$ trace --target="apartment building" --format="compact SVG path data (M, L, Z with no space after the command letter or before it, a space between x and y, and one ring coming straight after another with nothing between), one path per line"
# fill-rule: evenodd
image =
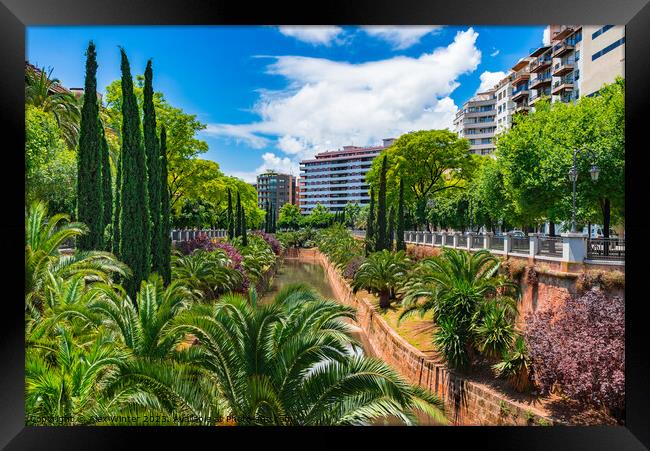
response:
M496 99L496 133L500 133L512 127L512 114L520 112L534 111L536 103L545 98L553 102L574 102L580 97L593 95L606 84L613 83L618 76L624 76L624 47L625 39L623 26L550 25L550 45L544 45L532 50L528 56L520 59L494 88Z
M512 100L512 73L510 72L507 76L500 81L495 87L495 92L496 102L495 106L496 110L496 134L500 133L510 128L512 123L512 115L514 108L514 103Z
M280 208L287 203L294 203L296 198L295 195L295 187L296 181L294 176L286 174L281 174L274 171L268 171L257 176L257 183L254 185L257 191L258 199L258 206L263 209L267 207L267 202L271 204L275 212L276 220L278 219Z
M496 102L495 89L477 94L464 104L462 108L456 113L453 123L454 131L462 138L468 139L470 143L470 152L477 154L486 155L492 153L495 149L494 137L496 129Z
M300 161L299 202L302 214L309 214L319 203L327 208L332 212L342 211L347 203L357 203L362 206L369 203L369 186L366 181L365 177L371 166L372 160L384 149L393 144L394 138L383 139L383 145L368 147L344 146L342 150L321 152L312 159Z

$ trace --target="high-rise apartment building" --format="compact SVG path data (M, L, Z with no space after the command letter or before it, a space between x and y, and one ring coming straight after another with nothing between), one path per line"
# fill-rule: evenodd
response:
M295 199L295 178L291 175L278 173L274 171L268 171L257 176L257 182L255 186L257 190L258 200L258 207L265 209L268 201L275 211L276 221L279 215L279 211L282 206L287 203L294 203Z
M495 86L495 92L496 102L495 106L496 110L496 132L497 134L510 128L512 121L512 115L514 108L514 103L512 100L512 73L510 73Z
M454 130L460 137L468 139L470 143L470 152L483 155L492 153L495 149L494 136L496 129L496 98L494 89L477 94L464 104L462 109L457 112L453 122Z
M347 203L357 203L362 206L369 203L369 186L365 178L371 166L372 160L384 149L393 144L395 138L384 139L382 145L369 147L344 146L342 150L321 152L312 159L300 161L299 202L302 214L309 214L319 203L333 212L342 211Z

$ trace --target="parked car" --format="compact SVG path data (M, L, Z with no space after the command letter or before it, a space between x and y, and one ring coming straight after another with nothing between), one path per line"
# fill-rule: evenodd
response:
M512 235L511 236L518 238L526 238L527 235L522 231L520 230L515 230L508 232Z

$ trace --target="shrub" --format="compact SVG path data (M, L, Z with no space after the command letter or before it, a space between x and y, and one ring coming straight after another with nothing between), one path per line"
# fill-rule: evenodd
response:
M503 353L502 361L496 364L492 367L498 377L506 379L517 391L522 392L530 388L530 360L526 346L525 340L522 336L518 335L514 342L513 348Z
M176 248L184 255L188 255L198 249L208 251L212 251L216 249L215 244L206 234L202 233L195 238L190 240L181 241L176 244Z
M414 260L420 260L431 257L437 257L441 255L441 249L437 247L421 246L408 244L406 251L407 255Z
M282 249L282 245L278 239L274 235L266 233L261 231L258 231L253 233L262 238L271 248L275 255L280 255Z
M510 258L502 262L500 266L503 274L508 274L513 281L519 281L521 277L524 273L526 269L526 262L521 260L517 259Z
M365 257L361 256L354 256L347 264L343 272L343 277L347 279L353 279L358 271L360 266L365 262Z
M625 312L624 301L618 297L608 299L603 292L591 290L580 297L565 303L559 307L539 311L527 316L525 338L529 350L534 379L542 393L548 393L555 384L564 394L587 404L617 409L624 408L625 385L624 370L625 359L624 352L624 324Z

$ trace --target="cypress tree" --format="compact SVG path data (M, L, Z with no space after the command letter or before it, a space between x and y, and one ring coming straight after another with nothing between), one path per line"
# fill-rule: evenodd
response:
M243 247L248 245L247 234L247 228L245 212L245 211L242 205L241 208L241 223L242 239L242 243Z
M101 135L102 155L102 159L101 163L102 167L102 180L103 202L103 226L105 242L104 247L105 251L110 251L112 246L112 236L106 236L106 231L109 230L108 226L112 224L113 205L112 182L109 154L109 146L107 142L103 125L100 122L99 126Z
M152 70L152 63L150 59L147 63L144 75L145 77L143 93L143 124L144 146L146 155L148 179L148 183L151 247L151 270L160 274L164 265L162 253L161 200L161 183L160 156L159 143L156 132L156 115L153 101Z
M159 272L167 286L171 281L171 245L170 204L168 182L168 175L166 147L166 129L163 124L161 128L159 149L160 151L160 183L161 205L161 226L160 230L161 236L161 248L162 264Z
M235 217L234 236L238 238L241 234L241 211L240 194L238 191L237 196L235 211Z
M140 118L137 101L134 93L130 67L125 51L121 48L122 96L122 173L120 211L120 254L122 261L128 265L132 271L132 277L126 281L125 286L127 292L135 303L135 295L142 281L147 279L151 268L150 241L150 226L148 186L148 175L146 158L140 126Z
M374 200L374 190L375 189L371 188L370 193L370 200L369 211L367 220L366 233L366 241L365 245L366 255L368 255L373 252L375 245L375 231Z
M398 209L397 216L396 239L396 251L406 250L404 239L404 223L405 219L404 204L404 191L403 180L400 180L399 191Z
M120 198L122 174L122 157L121 152L118 156L116 172L116 178L113 197L113 201L112 234L112 253L119 258L120 224Z
M377 228L376 232L377 238L375 248L376 252L387 248L388 246L386 222L387 211L386 210L386 172L387 156L384 154L380 175L377 212Z
M270 231L270 213L271 215L270 209L270 205L268 201L266 201L265 204L265 220L264 229L265 233L269 233Z
M95 45L91 40L86 51L86 67L84 93L80 124L78 158L77 195L77 220L86 224L89 229L88 233L79 237L78 246L79 250L103 250L104 219L103 210L102 161L102 145L100 141L101 135L99 129L99 112L96 91L96 77L97 67Z
M395 221L395 210L392 205L389 210L388 221L387 244L387 249L392 250L393 250L394 227Z
M233 215L232 197L230 188L228 188L227 207L227 231L228 239L234 238L235 230L235 223Z
M276 231L276 209L274 208L272 208L271 221L271 233L275 233Z

